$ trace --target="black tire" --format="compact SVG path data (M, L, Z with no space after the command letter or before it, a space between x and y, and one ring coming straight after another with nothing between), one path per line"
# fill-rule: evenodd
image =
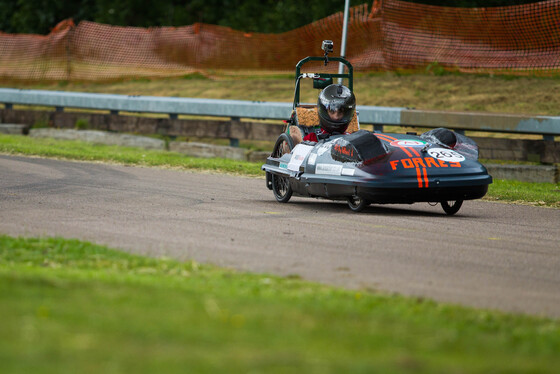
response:
M293 191L290 185L289 177L272 174L271 177L272 190L277 201L281 203L287 203L290 199L293 193ZM273 149L271 156L275 158L279 158L283 155L291 152L294 147L292 139L287 134L283 133L277 140Z
M272 174L268 172L266 172L266 187L270 190L272 190Z
M360 212L371 203L361 198L352 196L354 197L347 198L347 202L350 209L355 212Z
M440 203L443 209L447 215L453 215L459 211L463 203L463 200L457 200L455 201L441 201Z

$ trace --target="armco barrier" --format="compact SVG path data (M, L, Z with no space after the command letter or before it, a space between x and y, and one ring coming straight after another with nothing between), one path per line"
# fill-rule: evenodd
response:
M107 110L114 114L121 112L162 113L168 114L173 120L180 114L187 115L259 119L276 119L280 120L289 118L293 104L280 102L264 102L233 100L227 100L138 96L35 90L27 90L0 88L0 103L4 103L6 109L11 109L14 104L22 105L51 106L62 112L65 108L76 108L96 110ZM461 131L467 130L476 131L518 133L543 135L545 140L551 140L560 135L560 117L546 116L524 116L518 115L414 110L405 108L399 108L368 106L358 106L361 124L372 124L377 128L386 125L421 127L446 127Z

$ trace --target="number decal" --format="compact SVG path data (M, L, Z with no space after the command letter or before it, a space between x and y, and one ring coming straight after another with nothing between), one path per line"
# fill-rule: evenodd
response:
M465 160L465 157L461 154L455 151L449 149L439 148L433 148L428 150L428 154L434 158L448 162L461 162Z

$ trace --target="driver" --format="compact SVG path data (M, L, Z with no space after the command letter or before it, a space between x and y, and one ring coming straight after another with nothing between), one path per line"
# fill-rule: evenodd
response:
M316 142L320 139L325 139L332 135L348 134L346 131L355 113L356 101L354 94L346 87L340 84L331 84L322 90L318 98L317 109L319 117L320 129L314 132L309 133L304 137L304 141Z

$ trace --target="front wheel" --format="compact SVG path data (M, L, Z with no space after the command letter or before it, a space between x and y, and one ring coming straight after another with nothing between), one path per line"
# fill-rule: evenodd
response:
M447 215L453 215L459 211L463 203L463 200L457 200L455 201L441 201L440 203L443 209Z
M275 197L278 202L283 203L287 203L290 199L292 195L293 191L289 183L288 177L281 176L272 174L272 189Z
M293 193L293 191L290 185L289 177L271 174L271 186L275 197L278 202L285 203L289 201ZM275 158L281 158L285 153L290 153L294 146L291 138L287 134L283 133L279 137L276 142L271 156Z
M347 199L347 202L350 209L355 212L360 212L371 203L362 198L353 196Z

